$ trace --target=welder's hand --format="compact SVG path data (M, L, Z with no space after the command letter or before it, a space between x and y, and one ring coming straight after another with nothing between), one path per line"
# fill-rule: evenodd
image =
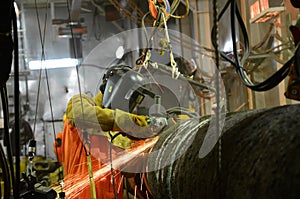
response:
M157 135L158 134L162 131L164 127L168 125L167 119L163 117L152 117L147 120L148 124L148 126L151 130L153 134L153 135Z
M116 130L122 132L128 136L131 137L138 139L144 139L156 136L159 132L160 133L167 124L167 119L163 117L150 117L141 116L130 114L124 114L124 112L116 109L114 117L115 119L113 130Z

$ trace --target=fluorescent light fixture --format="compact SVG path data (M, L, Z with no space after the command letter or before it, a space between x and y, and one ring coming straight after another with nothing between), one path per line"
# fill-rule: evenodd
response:
M74 67L79 64L79 63L78 59L66 58L61 58L63 59L58 59L42 60L44 61L39 60L29 61L29 69L33 70L37 70L42 68L51 69L63 68L70 67Z
M19 17L20 11L16 2L14 2L14 6L15 12Z

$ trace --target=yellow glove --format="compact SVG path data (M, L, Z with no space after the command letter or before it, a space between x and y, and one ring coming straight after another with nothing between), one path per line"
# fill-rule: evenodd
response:
M148 137L150 129L143 128L141 131L142 126L147 126L148 124L147 119L149 118L146 116L136 115L120 110L114 110L103 108L98 104L102 101L98 99L103 96L98 93L96 101L83 93L82 95L76 95L69 100L66 115L71 125L76 126L82 128L90 128L101 129L104 131L118 131L129 132L136 137ZM145 135L140 135L141 133L145 133Z
M116 109L115 114L115 121L113 130L114 129L121 129L121 131L132 137L143 139L157 135L167 124L167 120L164 118L158 117L160 118L146 118L146 120L145 121L145 116L138 116L131 114L124 114L124 112Z

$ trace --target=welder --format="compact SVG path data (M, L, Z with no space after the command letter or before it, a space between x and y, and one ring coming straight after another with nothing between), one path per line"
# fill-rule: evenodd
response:
M167 123L166 119L161 117L152 117L134 114L133 113L135 106L141 102L144 98L143 77L128 66L124 65L120 65L109 68L103 77L103 82L100 88L100 92L93 98L83 94L76 95L69 100L65 116L63 131L57 135L55 148L58 159L63 165L65 180L75 175L88 175L88 163L87 152L92 155L90 160L92 163L94 172L100 169L103 165L102 160L107 160L111 154L108 154L111 140L113 147L111 153L115 154L119 151L129 148L137 142L146 138L157 135L164 127ZM94 185L95 195L91 194L90 189L93 189L92 185L88 187L74 197L70 195L66 198L83 198L87 199L96 197L98 199L123 198L123 192L120 188L122 183L120 172L116 171L100 179L95 179ZM114 180L112 181L112 175Z

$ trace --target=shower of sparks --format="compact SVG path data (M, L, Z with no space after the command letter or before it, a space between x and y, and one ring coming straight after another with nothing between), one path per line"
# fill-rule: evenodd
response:
M141 192L142 191L143 183L143 174L142 177L140 173L141 184L140 187Z
M82 191L88 187L89 187L89 179L88 175L76 175L75 173L75 175L68 177L64 179L64 191L68 199L71 199L79 196ZM141 154L147 150L152 148L159 138L158 137L151 139L150 139L143 143L131 149L124 153L123 153L116 158L112 160L113 166L114 164L114 168L118 168L122 165L123 165L137 157L140 153ZM104 178L110 175L111 175L111 168L109 164L104 164L102 168L99 169L94 167L99 165L97 165L93 164L93 172L94 180L101 180L101 178ZM62 190L60 185L54 185L52 188L58 193Z
M120 192L121 184L122 186L123 178L125 176L122 175L118 188L118 193Z

